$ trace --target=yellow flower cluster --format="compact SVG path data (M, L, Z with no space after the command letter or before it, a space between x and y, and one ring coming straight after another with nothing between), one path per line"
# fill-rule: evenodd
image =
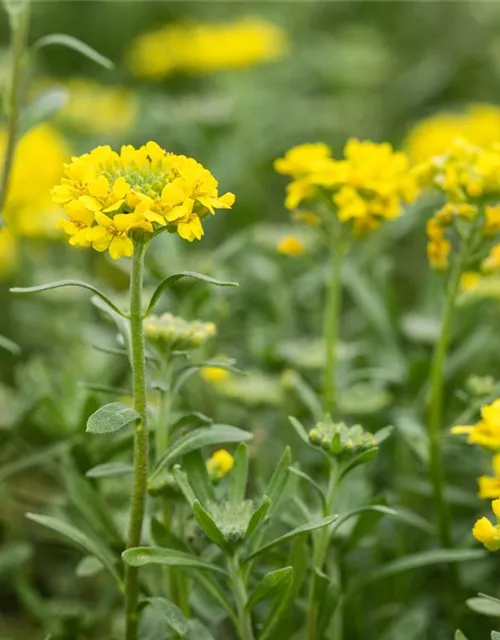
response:
M473 425L456 425L450 431L455 434L463 434L467 435L467 442L470 444L475 444L494 452L500 452L500 399L496 399L493 403L483 406L481 410L481 420Z
M209 476L214 480L219 480L229 473L235 463L232 455L226 450L222 449L215 452L207 462L206 465Z
M137 149L129 145L122 147L119 154L107 146L100 146L88 153L75 158L65 167L64 176L59 184L52 189L53 200L64 207L67 217L59 226L70 236L69 242L72 246L91 247L98 251L108 251L113 259L132 256L134 248L132 235L141 234L149 237L162 228L169 228L190 242L203 236L202 217L218 208L230 209L235 199L233 194L218 195L218 183L211 173L194 159L166 152L152 141Z
M500 549L500 498L492 501L492 508L493 512L496 517L496 523L492 524L488 518L484 517L477 520L473 528L472 532L475 538L484 545L487 550L493 552Z
M431 188L443 193L447 202L427 224L428 246L428 257L432 267L439 269L447 269L449 265L448 260L452 247L446 236L446 231L454 227L459 220L474 221L484 212L484 220L480 220L482 234L488 237L500 231L500 208L496 203L500 198L500 144L486 148L473 145L464 139L459 139L454 142L447 153L440 156L433 157L414 168L413 173L420 188ZM500 251L484 261L483 268L491 269L500 266Z
M134 123L138 111L136 98L132 92L125 88L99 84L92 81L81 79L71 79L64 85L69 93L69 100L60 113L60 117L70 125L80 131L93 134L112 133L119 133L127 131Z
M22 236L37 237L54 235L55 226L61 215L60 208L53 205L50 195L50 188L61 178L63 163L69 158L70 152L62 137L46 123L33 128L20 139L15 152L7 200L4 212L4 218L13 236ZM7 139L5 131L0 130L0 163L3 165Z
M150 80L159 81L175 71L191 74L203 74L228 69L238 69L281 58L287 50L287 39L283 29L272 23L258 18L246 18L237 21L218 23L192 24L168 24L158 30L139 36L131 45L128 57L128 65L133 74Z
M405 154L394 151L389 143L380 144L352 139L346 143L343 159L337 160L332 157L331 149L323 143L301 145L288 151L284 157L275 161L275 168L279 173L291 176L292 182L288 185L285 206L290 209L295 209L305 201L308 205L325 201L330 202L335 209L339 222L350 223L354 233L363 233L375 229L384 221L398 217L402 211L402 202L409 202L417 196L416 188L409 171L409 160ZM321 215L321 211L314 211L315 216Z
M304 244L301 239L296 236L285 236L278 242L276 248L278 252L283 255L290 256L299 256L304 254L305 250Z
M486 147L495 142L500 142L500 108L487 104L470 105L463 113L440 113L424 120L417 124L410 133L406 142L406 148L413 163L421 163L433 157L445 154L457 139L462 138L469 140L473 144L480 147Z

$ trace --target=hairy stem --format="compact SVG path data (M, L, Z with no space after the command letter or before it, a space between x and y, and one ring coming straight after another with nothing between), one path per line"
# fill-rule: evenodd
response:
M145 508L148 473L148 441L145 354L143 324L142 298L144 260L147 244L138 244L135 248L130 285L130 315L131 337L131 352L133 383L134 407L141 417L140 422L136 425L134 439L134 479L127 544L127 548L139 546ZM139 591L138 568L125 565L125 598L126 620L126 640L137 640L138 613L137 608Z
M317 640L317 627L318 609L316 601L316 570L322 570L324 564L330 539L330 531L329 527L324 527L318 533L314 544L313 565L309 586L307 617L307 640ZM332 463L323 516L326 517L332 514L335 497L339 481L339 471L336 464Z
M336 410L336 386L335 381L336 367L337 343L338 337L341 302L341 273L342 261L345 251L344 247L339 243L331 248L331 272L327 290L324 318L325 366L324 371L324 386L323 407L325 413L331 413Z
M428 427L429 445L429 461L440 542L445 547L452 547L449 507L444 496L444 472L439 440L442 427L443 393L443 386L446 360L451 334L456 300L459 289L460 280L468 250L468 243L464 241L459 255L453 267L448 283L442 317L441 332L434 351L431 367L431 395Z
M8 194L11 173L18 134L19 119L21 104L21 97L23 77L23 70L25 63L26 51L29 29L30 7L28 2L20 2L18 7L12 10L11 17L12 41L11 48L12 62L8 100L7 103L8 121L6 147L0 184L0 223L3 216Z
M254 640L252 625L250 614L245 608L248 599L246 589L244 578L244 574L238 562L237 557L228 557L228 567L233 589L233 593L238 614L238 623L240 640Z

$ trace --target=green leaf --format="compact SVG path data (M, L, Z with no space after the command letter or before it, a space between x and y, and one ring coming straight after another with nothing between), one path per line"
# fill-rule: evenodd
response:
M204 561L191 554L176 550L156 547L135 547L137 548L128 549L122 553L122 557L129 565L137 567L143 566L149 564L161 564L159 565L182 567L188 569L195 569L215 572L227 575L225 571L218 566Z
M365 522L361 517L358 521L351 535L351 544L358 542L366 533L366 529L371 530L377 523L380 518L384 515L397 516L397 511L389 507L382 505L368 505L351 511L345 514L340 515L334 526L332 528L332 532L337 531L340 526L350 519L362 514L368 514L372 516Z
M367 586L386 578L406 571L439 564L472 561L486 558L488 555L485 551L477 549L436 549L425 551L403 557L377 568L365 572L353 580L345 596L346 600L350 597Z
M262 600L272 598L278 595L288 588L293 579L293 568L289 566L266 574L257 586L250 596L246 606L246 610L249 611Z
M4 336L0 335L0 348L8 351L14 355L18 355L21 353L21 349L15 342Z
M180 457L203 447L217 444L248 441L252 439L252 434L248 432L232 426L220 424L216 424L209 427L205 427L197 429L187 434L172 444L159 461L151 477L151 480L164 468Z
M500 600L490 597L486 597L481 595L478 597L470 598L466 600L466 603L469 608L477 613L488 616L495 617L500 617Z
M15 475L32 467L41 466L49 462L54 458L65 453L74 445L76 440L74 439L61 442L40 450L34 453L29 453L22 456L20 458L9 463L0 468L0 481L3 481L10 477Z
M307 474L298 468L291 466L289 469L290 473L306 481L314 490L318 495L321 501L322 506L324 511L326 502L325 499L325 495L323 489Z
M10 542L0 547L0 578L10 574L11 572L20 570L23 565L25 566L32 554L32 550L30 546L23 542Z
M156 609L157 614L162 617L167 624L169 628L184 638L189 630L188 622L179 607L164 598L158 597L147 598L148 605L154 609Z
M105 68L110 70L114 68L114 64L111 60L104 56L88 45L77 38L66 34L59 34L52 34L39 38L32 46L32 50L37 51L44 47L51 45L59 45L64 46L78 52L89 59Z
M374 447L357 455L351 459L348 463L343 466L338 479L339 482L351 471L357 467L370 461L376 457L378 453L378 447Z
M181 491L192 508L197 499L198 499L193 490L191 486L186 473L179 465L175 465L172 471L175 480Z
M213 420L202 413L198 412L191 412L180 415L170 427L170 434L174 433L175 431L183 428L190 429L202 426L209 426L213 424Z
M92 577L100 572L104 567L101 561L97 558L93 556L85 556L78 564L76 568L75 573L77 577Z
M238 504L244 500L245 496L248 474L248 468L249 464L248 459L248 449L245 443L240 443L236 448L233 467L231 471L231 478L228 499L232 504Z
M189 640L214 640L214 638L207 628L201 624L198 620L194 619L188 621L188 625L189 629L186 638Z
M198 524L209 539L223 549L227 549L228 541L208 512L204 509L199 501L195 500L192 506L194 516Z
M157 287L152 296L145 315L147 315L152 312L164 291L171 287L177 281L185 277L192 278L196 280L201 281L218 286L227 287L233 287L238 286L238 283L217 280L208 276L194 272L186 271L170 275L163 280Z
M277 507L285 492L285 490L289 477L289 468L292 461L291 448L287 445L274 471L266 489L265 493L269 498L271 502L271 506L269 512L270 515L276 512Z
M244 558L242 562L245 563L273 547L289 540L300 534L313 531L330 525L339 517L337 515L333 515L315 522L306 523L278 537L271 541L266 543L261 547L254 551Z
M83 288L91 291L100 298L116 313L123 317L127 317L105 294L93 286L85 282L76 280L62 280L42 285L22 288L16 287L10 289L11 293L23 294L47 291L63 287L74 286Z
M27 513L25 517L64 536L78 546L99 559L115 578L120 585L121 580L115 567L115 559L112 553L103 545L78 529L71 524L57 518L41 514Z
M133 465L122 462L112 462L108 463L97 465L88 470L85 475L90 478L101 478L128 475L133 472Z
M454 637L454 640L468 640L461 630L456 630Z
M189 482L192 487L194 492L201 502L206 504L211 501L215 501L215 495L212 482L207 471L205 460L200 450L196 450L183 457L183 465L189 479Z
M491 640L500 640L500 632L494 631L492 631L491 634ZM465 637L464 635L465 640L467 640Z
M140 415L133 409L118 402L106 404L100 408L88 418L86 432L99 435L112 433L131 424L136 421L141 419Z
M52 87L42 93L28 106L23 110L20 116L19 128L20 136L41 123L51 119L59 110L65 106L68 100L68 90L62 87Z
M302 424L293 416L289 416L288 419L291 424L301 440L310 447L311 445L308 435Z
M271 503L268 496L263 496L262 501L252 514L246 530L245 537L246 539L250 538L257 529L262 523L266 517L270 507Z

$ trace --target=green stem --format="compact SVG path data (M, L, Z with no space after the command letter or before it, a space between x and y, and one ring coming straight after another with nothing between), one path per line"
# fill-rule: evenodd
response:
M428 428L429 446L429 461L440 542L445 547L452 547L449 507L444 497L444 471L439 440L442 427L443 393L443 386L446 360L451 334L456 300L459 289L460 279L467 256L468 248L468 243L463 241L460 253L452 269L448 283L442 318L441 332L434 351L431 367L431 396Z
M237 558L234 556L227 559L229 573L232 584L234 597L238 614L238 629L241 640L254 640L252 625L250 614L246 609L246 604L248 600L245 583L242 570L239 565Z
M130 285L131 358L132 364L134 407L141 417L141 421L136 425L134 440L134 481L127 544L127 548L137 547L140 543L145 508L148 474L148 444L146 378L142 302L142 296L144 261L147 244L137 244L135 248ZM125 599L126 621L126 640L137 640L138 615L137 608L139 591L138 568L125 565Z
M309 588L307 618L307 640L317 640L317 625L318 609L316 601L316 570L321 571L325 562L326 555L330 540L330 532L329 527L325 527L320 530L315 541L313 557L313 569L310 580ZM339 482L339 470L333 461L330 471L329 481L325 503L325 507L323 511L323 517L326 517L332 513L336 492Z
M19 7L11 10L10 18L12 33L12 65L10 81L8 105L8 122L6 148L0 184L0 222L1 222L7 200L10 180L17 140L20 110L23 72L29 29L30 7L28 2L19 2Z
M339 243L331 247L331 273L328 285L324 317L325 366L324 373L324 394L323 405L325 413L331 413L336 410L336 387L335 383L336 367L337 344L339 327L339 322L341 303L341 274L342 260L345 253L345 248Z

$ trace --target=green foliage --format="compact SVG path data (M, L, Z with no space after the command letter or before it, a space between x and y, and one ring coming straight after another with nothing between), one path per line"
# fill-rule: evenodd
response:
M133 409L119 402L115 402L106 405L100 408L88 418L86 432L99 435L110 434L132 424L140 419L140 415Z

